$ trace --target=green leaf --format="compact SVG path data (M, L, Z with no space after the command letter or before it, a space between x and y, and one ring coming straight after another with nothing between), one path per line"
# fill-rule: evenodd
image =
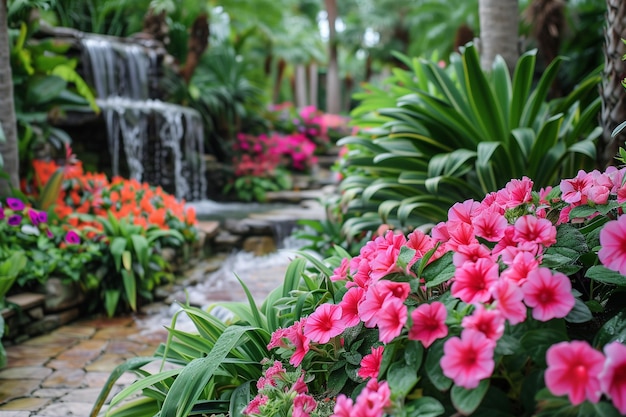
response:
M407 411L407 417L436 417L445 413L445 409L441 403L437 400L431 397L421 397L421 398L406 403L405 407Z
M410 261L412 260L416 253L416 251L406 246L402 246L396 263L398 267L402 269L406 269Z
M390 388L394 394L404 398L414 387L418 380L417 372L418 368L410 367L403 361L397 361L391 364L387 372L387 379Z
M554 344L568 340L567 334L555 330L551 328L546 328L542 329L537 329L528 331L522 335L520 342L521 346L538 365L542 367L546 365L545 356L547 349Z
M137 293L136 280L133 271L124 269L121 272L123 284L125 292L126 297L132 310L136 312L137 304Z
M621 286L626 286L626 277L618 272L609 269L601 265L596 265L588 269L585 276L595 281L601 282L607 284L611 284Z
M601 349L607 344L616 341L622 343L626 343L626 310L622 310L606 322L599 330L594 339L594 346Z
M129 271L132 269L132 265L133 261L132 260L132 255L130 251L125 249L122 253L122 264L124 268L124 269Z
M147 240L143 235L132 234L131 237L131 243L132 241L134 251L137 257L137 261L145 268L148 266L149 256L149 250L150 248Z
M452 262L453 254L451 251L445 254L440 258L428 265L424 270L422 277L426 282L426 286L430 288L445 282L452 278L454 276L456 269Z
M51 74L55 75L66 81L74 83L76 87L76 91L83 97L85 98L94 112L99 113L100 109L96 103L95 96L87 84L73 68L67 65L58 65L52 70Z
M115 313L119 300L121 293L121 289L109 289L104 291L104 295L105 299L104 301L105 307L106 312L108 317L113 317Z
M121 268L122 259L122 255L125 250L127 242L125 238L119 236L114 238L111 242L109 249L113 257L115 263L116 269L119 272Z
M162 406L161 413L161 417L184 417L188 416L194 405L199 398L202 392L231 350L235 348L244 334L249 331L254 331L254 327L234 326L230 326L220 335L213 349L206 357L195 359L186 366L171 387Z
M589 321L593 319L593 316L588 306L584 302L577 298L575 300L575 304L573 308L568 314L565 318L566 321L573 323L584 323Z
M58 76L46 76L39 78L34 78L32 82L30 82L26 96L26 100L29 105L38 106L49 102L59 95L64 90L67 88L67 82Z
M229 413L229 417L243 417L242 412L250 402L252 398L250 387L253 381L248 381L236 387L230 398Z
M434 342L429 348L426 355L426 360L424 366L426 373L430 380L437 389L441 391L447 391L452 385L452 380L445 376L440 365L441 360L443 357L443 345L447 339L442 339Z
M474 412L478 407L486 394L489 387L489 379L483 379L475 389L466 389L457 385L454 385L451 390L451 399L455 409L465 415L468 415Z
M43 210L48 210L52 204L56 202L59 197L60 191L63 183L64 177L64 173L62 168L58 168L52 175L44 186L42 190L38 199L38 203L39 207Z

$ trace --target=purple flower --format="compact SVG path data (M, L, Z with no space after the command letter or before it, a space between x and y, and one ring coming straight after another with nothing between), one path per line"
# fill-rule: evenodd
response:
M17 226L20 225L22 218L22 216L18 215L11 215L8 219L7 221L9 225L13 226Z
M53 238L54 236L54 235L48 228L46 231L48 238Z
M37 213L38 219L40 223L46 223L48 219L48 217L47 212L43 211L41 211Z
M78 234L73 230L69 230L66 235L65 237L65 241L69 244L80 244L80 238Z
M29 218L30 218L33 225L34 226L38 226L40 223L40 221L37 213L36 210L30 209L28 211Z
M0 203L0 220L1 220L5 218L5 214L4 209Z
M25 207L24 203L19 199L15 198L7 198L7 204L12 210L16 211L20 211L24 209Z

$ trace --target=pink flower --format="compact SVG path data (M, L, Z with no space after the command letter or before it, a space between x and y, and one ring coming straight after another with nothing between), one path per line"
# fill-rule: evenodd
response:
M352 413L353 407L353 401L351 398L347 397L343 394L340 394L337 398L333 414L329 417L353 417Z
M293 401L293 410L292 417L309 417L311 412L313 412L317 406L317 404L313 397L307 394L301 393L302 394L297 394Z
M470 199L465 201L461 203L455 203L448 211L448 224L456 226L458 222L459 223L465 223L472 226L472 219L475 215L475 211L480 207L480 203Z
M337 281L346 280L349 267L349 259L347 258L343 258L339 267L335 268L334 272L333 270L333 275L330 276L331 281Z
M495 344L482 333L474 330L464 330L460 337L453 337L446 341L444 345L444 354L440 362L444 375L453 380L455 384L468 389L472 389L477 387L482 379L488 378L492 375L495 365L493 357Z
M300 365L306 354L309 351L310 339L304 335L303 331L307 321L307 316L298 321L287 329L286 338L292 343L295 348L295 350L290 359L289 362L293 367Z
M587 399L593 403L597 403L601 395L601 389L599 375L604 365L604 357L602 353L592 348L587 342L581 341L557 343L548 349L546 355L547 369L545 373L545 380L547 388L555 395L563 395L567 394L570 401L573 405L578 405Z
M463 245L468 245L478 243L474 232L474 228L470 225L466 223L458 223L453 226L449 226L448 230L450 235L450 239L447 243L447 248L450 250L456 250L458 246Z
M383 305L378 319L379 339L382 343L389 343L400 334L403 328L406 323L408 314L407 309L403 302L399 298L391 297L386 299Z
M359 377L364 379L371 378L377 379L379 373L380 367L382 360L382 355L384 350L384 346L380 346L371 348L371 353L363 357L360 363L360 367L357 373Z
M528 177L524 177L521 179L513 179L508 183L506 184L505 188L497 193L497 201L503 208L513 208L525 203L532 201L532 193L533 182Z
M602 391L607 394L621 414L626 414L626 346L618 342L614 342L604 346L604 352L606 359L603 369L599 376Z
M510 263L505 260L505 262L511 265L501 273L501 278L512 281L518 285L521 285L525 282L529 272L539 268L539 262L533 254L529 252L518 252Z
M504 237L504 232L508 225L506 218L502 215L497 213L492 210L486 210L474 218L473 225L476 236L481 237L490 242L496 242L500 240Z
M268 402L269 398L267 396L259 394L255 397L252 400L242 412L242 414L247 415L256 414L260 414L260 406L264 405Z
M552 273L549 268L541 267L528 273L527 281L521 286L524 293L524 301L526 305L532 308L532 315L534 319L541 321L547 321L554 318L562 318L566 316L574 306L575 300L571 292L571 284L569 278L565 275L559 272Z
M541 219L531 215L525 215L517 219L515 223L515 232L513 238L516 242L541 244L546 247L550 246L556 242L556 228L548 219Z
M80 238L78 234L73 230L69 230L66 235L65 237L65 241L69 244L80 244Z
M308 387L304 381L305 375L303 370L302 373L298 378L291 388L290 390L293 392L299 393L299 394L308 392Z
M358 311L358 306L365 294L365 289L358 287L351 287L344 295L341 301L338 305L342 308L342 314L341 321L344 328L352 327L361 322Z
M375 417L382 417L384 414L384 408L388 407L391 403L390 401L391 393L387 381L380 383L374 379L370 379L365 387L358 396L352 410L352 416Z
M600 240L601 248L598 253L598 257L601 263L607 268L618 272L623 275L626 275L626 216L622 216L615 220L607 222L600 232Z
M483 258L490 259L491 255L490 251L487 247L483 245L478 243L467 245L459 245L453 255L453 264L457 267L461 267L464 263L468 261L474 263L479 259Z
M498 279L498 264L489 259L482 258L475 263L467 262L462 266L456 270L453 280L451 291L452 296L460 299L469 304L489 301L491 297L490 288Z
M368 289L363 300L359 303L358 308L360 319L364 322L366 327L375 327L379 320L379 316L384 302L390 294L382 285L377 284L375 285L371 285Z
M499 310L486 310L482 304L478 304L472 314L463 318L462 325L464 329L470 329L478 331L482 333L490 340L496 343L504 333L505 321Z
M592 177L583 170L580 170L575 178L571 179L561 180L560 187L562 194L562 200L568 203L579 203L586 204L586 194L589 188L592 184Z
M524 295L520 287L512 281L506 280L500 280L492 286L492 294L495 301L496 308L509 323L513 325L520 323L526 320L527 312L527 307L524 305L523 300Z
M426 234L420 230L417 229L408 235L407 240L406 246L416 251L415 260L422 258L424 255L434 247L434 243L431 237Z
M342 314L342 310L339 305L329 304L321 304L308 318L304 330L304 335L314 342L321 343L326 343L332 338L342 333L344 329L341 322Z
M268 350L279 347L286 348L288 347L283 338L286 338L291 329L285 328L279 328L272 333L270 341L267 346Z
M415 309L411 314L413 323L408 336L409 340L417 340L421 342L426 349L437 339L445 337L448 333L448 328L445 323L447 315L447 311L445 307L441 302L436 301L430 304L422 304Z

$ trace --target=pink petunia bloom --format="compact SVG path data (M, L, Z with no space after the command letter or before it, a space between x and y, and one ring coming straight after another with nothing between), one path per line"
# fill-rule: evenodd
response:
M470 199L465 201L461 203L455 203L448 211L448 224L456 226L459 223L465 223L472 226L472 219L475 215L476 210L480 207L480 203Z
M515 223L515 232L513 238L514 241L524 243L533 243L542 245L548 247L556 242L556 228L548 219L541 219L531 215L526 215L518 218Z
M450 237L449 231L446 222L440 222L431 229L431 235L434 243L440 243L438 242L444 243L449 241Z
M270 350L277 347L286 348L288 347L286 343L283 339L286 338L288 334L291 330L288 328L279 328L274 331L271 336L270 341L267 346L267 349Z
M333 272L333 275L330 276L331 281L339 281L346 280L349 268L349 259L347 258L343 258L339 267L335 268Z
M599 236L601 248L598 253L598 257L601 263L607 268L618 272L623 275L626 275L626 216L621 216L616 220L610 221L603 226Z
M307 394L301 393L302 394L297 394L293 401L293 410L292 417L310 417L310 413L314 411L317 406L317 404L314 398Z
M539 262L533 254L529 252L518 252L511 262L504 261L510 266L501 273L501 278L512 281L518 285L521 285L525 282L529 272L538 268L539 266Z
M547 368L545 374L546 387L555 395L563 395L567 394L570 401L573 405L577 405L588 399L591 403L597 403L602 393L599 377L604 365L604 357L602 353L592 348L586 341L574 341L570 342L562 342L551 346L547 351L546 356Z
M290 390L293 392L299 393L299 394L308 392L308 387L304 381L305 375L303 370L302 373L298 378L294 384L292 386Z
M532 190L533 184L532 180L527 177L523 177L522 179L513 179L507 183L504 189L498 191L496 199L499 205L507 209L516 207L522 204L527 203L532 201Z
M498 279L498 264L489 259L481 258L476 263L468 262L456 269L451 289L452 296L460 299L464 302L469 304L489 301L491 297L490 288Z
M450 239L446 244L448 250L456 251L459 245L469 245L474 244L478 242L475 235L473 226L466 223L458 223L453 225L449 225L449 229Z
M491 259L491 253L489 249L485 246L479 243L475 243L468 245L459 245L453 255L453 263L457 268L462 266L466 262L470 262L474 263L482 258Z
M430 304L422 304L415 309L411 314L413 323L408 335L409 340L417 340L421 342L426 349L436 340L447 336L448 332L448 328L445 323L447 316L447 311L445 307L441 302L436 301Z
M380 280L376 285L376 290L381 292L385 298L394 297L404 301L407 299L410 292L410 284L407 282L398 282L387 280Z
M361 322L358 311L358 306L365 294L365 289L358 287L352 287L346 292L338 305L342 308L342 318L341 316L342 326L346 328L355 326Z
M304 335L313 341L321 344L326 343L332 338L342 333L344 329L341 322L342 314L342 309L339 305L329 304L321 304L308 318L306 324L304 327Z
M490 242L499 242L504 236L504 232L508 225L506 218L502 215L490 210L483 212L474 218L473 221L474 232L476 236L481 237Z
M527 308L523 301L524 294L520 287L512 281L501 279L492 286L492 294L495 301L496 308L502 315L512 325L520 323L526 320L527 314Z
M389 297L396 297L390 286L398 283L393 283L390 281L384 280L378 282L374 285L369 286L362 300L358 305L358 311L360 319L364 322L366 327L374 327L377 325L383 304ZM403 301L408 295L409 288L404 287L403 291L407 293L402 300Z
M260 406L264 405L268 402L269 398L265 395L259 394L251 400L251 401L242 412L243 415L260 414Z
M515 232L515 225L508 225L504 231L502 239L498 241L492 250L492 255L496 256L502 252L506 249L510 247L516 247L517 243L513 239Z
M371 273L371 269L370 260L363 258L353 258L358 259L358 263L356 263L355 269L353 273L352 282L348 282L345 286L350 287L355 285L365 289L367 289L372 282Z
M295 350L290 359L289 362L293 367L300 365L306 354L309 351L310 339L304 335L303 331L307 321L307 316L298 321L288 328L289 331L286 334L286 338L292 343L295 348Z
M420 230L418 229L412 232L408 235L407 240L406 246L416 251L415 256L416 260L421 258L429 251L434 248L435 245L432 238Z
M390 343L395 337L399 336L406 323L408 316L407 308L399 298L390 297L385 300L380 311L377 325L379 329L379 340L383 343Z
M562 194L561 199L568 203L579 203L586 204L586 195L588 190L592 185L592 179L590 175L582 170L580 170L575 178L563 180L560 183L560 187Z
M388 231L384 240L377 238L376 242L380 245L376 255L370 264L371 266L371 273L370 275L373 280L377 280L385 276L395 272L404 272L397 264L397 262L401 247L406 243L406 238L401 234L394 234L393 231Z
M626 414L626 346L618 342L613 342L604 346L604 352L606 359L603 369L599 376L602 391L612 400L614 406L618 409L621 414Z
M542 321L547 321L554 318L562 318L566 316L574 306L575 300L571 292L571 282L567 276L559 272L552 273L550 269L541 267L528 273L527 281L522 286L522 290L524 294L524 301L526 305L532 308L532 317L537 320Z
M265 378L269 378L274 380L278 378L279 379L285 375L286 371L283 366L282 362L278 361L274 361L273 365L268 368L265 372Z
M504 332L505 320L498 309L490 310L485 309L482 304L478 304L472 314L463 318L462 325L464 329L470 329L478 331L484 334L487 338L495 343L501 338Z
M334 408L333 413L330 417L352 417L353 404L353 400L341 393L337 398Z
M360 367L357 373L359 377L364 379L371 378L377 379L379 374L380 366L382 361L382 357L384 350L384 346L380 346L371 348L371 353L363 357L360 363Z
M353 416L374 417L382 417L384 414L384 409L390 405L391 392L387 382L386 381L381 383L374 379L370 379L365 387L358 396L353 408Z
M493 359L495 344L482 333L474 330L464 330L460 337L453 337L446 341L444 345L444 354L440 362L441 367L444 375L453 380L455 384L468 389L472 389L477 387L482 379L489 378L492 374L495 366L494 357Z

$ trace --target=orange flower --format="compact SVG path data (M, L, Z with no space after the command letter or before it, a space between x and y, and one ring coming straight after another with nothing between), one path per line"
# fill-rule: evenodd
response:
M196 216L196 212L194 208L193 207L189 207L188 209L187 207L185 223L189 225L194 225L196 222L197 221Z
M167 226L165 225L166 215L166 210L162 208L155 210L149 215L148 220L149 223L162 227Z

